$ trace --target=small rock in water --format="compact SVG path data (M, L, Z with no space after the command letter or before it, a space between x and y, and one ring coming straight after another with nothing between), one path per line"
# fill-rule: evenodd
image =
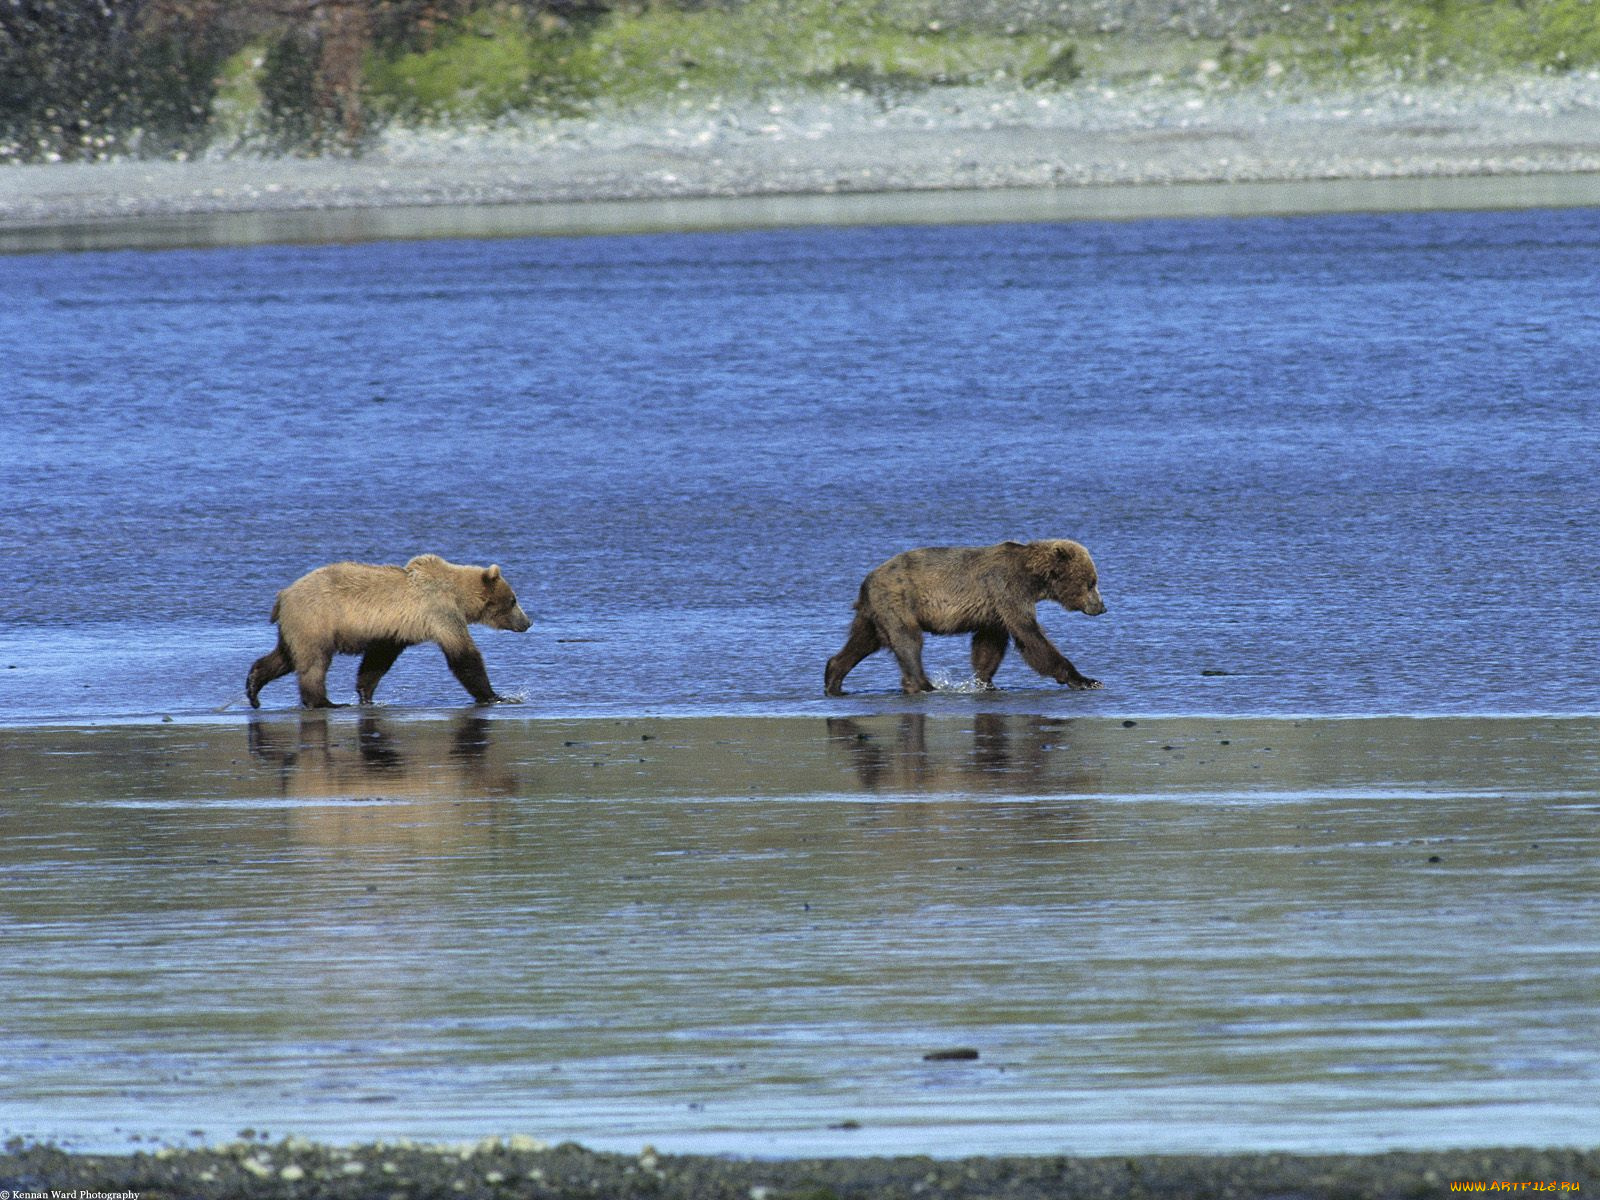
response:
M979 1051L972 1048L955 1048L945 1050L933 1051L923 1056L923 1061L933 1062L952 1061L974 1061L980 1057Z

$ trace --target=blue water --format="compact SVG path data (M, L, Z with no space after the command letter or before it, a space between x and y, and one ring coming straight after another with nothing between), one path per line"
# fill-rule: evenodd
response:
M841 644L860 577L888 555L918 545L1072 536L1095 554L1109 613L1093 620L1043 605L1045 629L1103 692L1070 693L1032 674L1014 653L999 673L1000 707L1082 714L1594 713L1600 694L1600 425L1595 386L1600 334L1600 213L1577 211L775 232L19 256L0 259L0 553L0 721L201 713L239 702L248 663L272 645L272 594L307 569L339 558L398 563L419 552L502 566L536 623L530 634L480 633L493 682L539 713L827 713L862 705L970 705L965 639L931 639L929 670L951 693L903 703L886 653L857 667L846 702L821 697L822 664ZM467 699L430 648L404 657L378 695L392 706L458 705ZM295 703L292 679L263 693L268 708ZM353 662L334 674L334 698L353 699Z
M0 962L0 1061L21 1064L0 1102L0 1132L96 1148L253 1128L328 1138L528 1134L600 1145L759 1154L1363 1150L1413 1145L1585 1144L1595 1126L1596 713L1600 711L1600 411L1600 211L742 233L0 257ZM495 685L525 702L482 721L432 649L408 653L378 692L386 710L240 718L245 669L270 646L274 591L328 560L401 561L422 551L504 567L535 627L478 635ZM1094 552L1109 612L1093 619L1042 607L1045 628L1102 692L1064 691L1009 657L996 696L974 697L965 639L929 639L935 695L903 699L887 656L864 661L838 700L820 694L863 573L907 546L1068 536ZM1229 717L1576 714L1579 720L1253 721ZM924 1063L926 1049L982 1047L958 1073ZM334 672L334 697L353 700L353 662ZM268 710L296 702L287 679L263 693Z

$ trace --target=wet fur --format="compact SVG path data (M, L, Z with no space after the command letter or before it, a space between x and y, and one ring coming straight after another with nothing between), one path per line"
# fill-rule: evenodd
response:
M1029 666L1041 674L1076 688L1096 688L1100 683L1081 674L1047 638L1037 623L1036 604L1051 599L1068 609L1096 615L1104 611L1093 561L1082 545L1065 539L1025 543L1008 542L986 547L932 547L903 552L874 569L863 582L856 605L856 616L844 647L826 664L826 694L841 696L843 679L862 659L887 645L901 665L903 690L910 693L934 690L921 662L922 634L972 634L972 663L979 682L989 687L1009 645L1014 643Z
M259 707L259 692L264 685L292 671L297 673L302 704L309 708L333 707L326 694L326 675L334 654L363 654L357 678L358 701L370 704L377 684L406 647L430 641L440 647L452 672L478 703L501 700L490 684L482 657L468 629L470 623L523 632L530 624L498 567L458 566L430 553L413 558L404 567L343 562L317 568L279 592L270 616L280 629L277 647L254 663L247 678L247 696L252 707Z

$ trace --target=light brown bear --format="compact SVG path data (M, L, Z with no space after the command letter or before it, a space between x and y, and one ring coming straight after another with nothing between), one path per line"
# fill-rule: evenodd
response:
M412 558L404 567L342 561L313 570L279 592L270 615L279 628L278 646L254 663L247 678L246 694L252 707L259 707L259 692L267 683L295 671L304 708L334 707L326 693L326 676L334 654L363 654L356 681L359 703L371 704L376 686L406 647L430 641L440 646L450 670L479 704L507 700L493 691L481 654L469 633L469 623L523 633L531 624L497 566L483 567L452 564L432 553Z
M986 547L938 547L914 549L895 556L873 570L862 583L847 643L826 665L825 692L841 696L843 679L861 660L887 644L899 661L905 693L933 691L921 662L922 634L972 634L972 665L980 683L989 688L1011 640L1015 642L1026 663L1041 674L1078 689L1100 688L1100 682L1082 675L1051 643L1037 623L1036 604L1045 598L1090 616L1104 613L1095 566L1084 546L1069 540L1041 540L1025 544L1009 541Z

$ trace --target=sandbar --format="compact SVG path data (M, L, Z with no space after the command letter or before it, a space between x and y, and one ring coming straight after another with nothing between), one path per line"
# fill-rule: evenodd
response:
M1320 792L1418 795L1454 793L1581 794L1600 798L1600 717L1069 717L971 709L867 711L843 702L837 716L543 718L512 714L515 709L285 711L156 724L124 723L0 727L0 752L7 764L7 792L98 800L247 800L263 796L309 803L352 798L453 799L464 795L613 798L967 796L990 797L1312 797Z

